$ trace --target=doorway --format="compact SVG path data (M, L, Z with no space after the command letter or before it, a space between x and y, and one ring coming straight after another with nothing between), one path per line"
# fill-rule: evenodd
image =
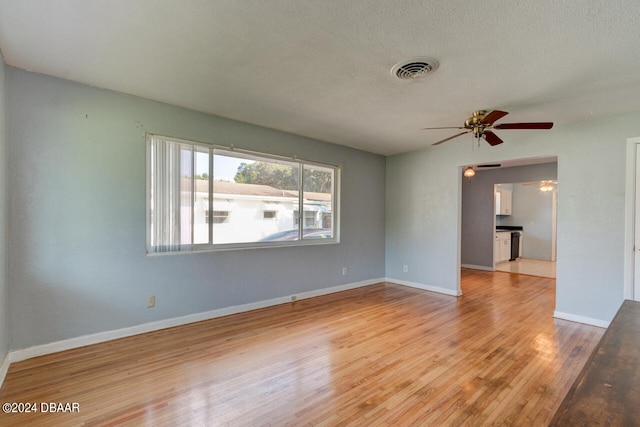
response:
M557 218L557 180L547 179L543 180L520 183L495 184L495 192L496 210L495 214L496 238L494 242L494 269L498 271L552 278L556 278L556 240ZM505 258L503 249L505 245L509 256ZM501 199L506 202L508 206L500 206ZM510 242L506 240L511 233Z
M490 271L495 271L494 256L494 243L496 235L495 184L504 183L528 183L543 180L557 180L557 171L558 159L554 156L540 157L491 162L491 168L477 166L475 177L469 179L461 177L460 244L460 267ZM555 195L552 191L550 195L553 200L552 207L556 202ZM555 240L556 231L554 220L552 234ZM518 224L527 229L530 224L524 224ZM555 207L552 215L556 214ZM462 168L459 173L462 177ZM555 259L555 251L552 258Z

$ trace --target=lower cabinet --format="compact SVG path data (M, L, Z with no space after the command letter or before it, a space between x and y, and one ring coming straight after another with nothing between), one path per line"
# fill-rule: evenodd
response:
M511 232L495 232L494 249L494 263L498 263L508 261L511 256Z

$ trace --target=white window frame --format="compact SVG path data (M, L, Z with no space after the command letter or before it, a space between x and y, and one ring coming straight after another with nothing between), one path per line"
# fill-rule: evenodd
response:
M340 166L301 159L297 156L291 157L281 156L220 145L188 140L156 134L147 133L146 138L147 144L146 167L147 183L146 187L147 241L147 255L158 255L207 251L234 250L277 247L336 244L340 242L340 183L341 171ZM298 215L296 227L298 228L298 240L284 241L264 241L214 244L212 235L215 231L215 225L212 221L214 196L213 191L214 174L213 167L213 156L226 153L230 156L256 158L266 161L281 161L298 164L299 173L298 207L305 206L303 183L304 166L325 168L333 171L331 204L332 220L332 238L304 238L304 221L300 221L300 216L305 214L303 209L298 209ZM150 142L153 138L182 144L193 145L194 151L205 149L209 150L210 165L209 170L209 184L208 207L209 217L207 223L209 227L209 243L203 244L193 244L172 250L159 250L151 246L151 194L150 183L151 179L150 154ZM194 225L192 222L191 226L192 234Z

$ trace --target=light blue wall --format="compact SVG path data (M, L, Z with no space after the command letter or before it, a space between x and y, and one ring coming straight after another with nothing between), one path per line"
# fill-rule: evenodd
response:
M10 347L9 334L9 313L7 276L6 259L7 238L6 235L6 192L7 188L6 181L6 119L6 67L2 57L0 54L0 365L5 357Z
M624 236L626 139L640 135L640 111L636 111L557 127L549 131L502 131L500 135L507 142L492 148L484 145L477 150L464 138L417 152L389 157L387 163L386 273L388 277L408 280L429 285L444 286L455 292L458 285L458 263L460 258L461 166L512 159L558 156L558 197L556 311L609 322L622 302L624 293ZM403 274L402 265L405 260L422 263L418 267Z
M386 252L385 261L387 277L429 287L440 288L450 293L456 293L459 279L458 264L459 190L461 175L456 167L452 167L446 151L424 150L387 158L386 231ZM408 265L408 272L403 271L403 265Z
M17 349L119 328L350 283L384 277L384 225L385 157L163 104L7 67L8 122L9 242L10 315L12 347ZM339 165L342 169L341 206L341 244L333 245L229 251L149 257L145 255L145 131L220 144L233 144L237 147ZM156 309L146 309L146 296L156 295ZM348 276L342 276L342 267L348 267Z

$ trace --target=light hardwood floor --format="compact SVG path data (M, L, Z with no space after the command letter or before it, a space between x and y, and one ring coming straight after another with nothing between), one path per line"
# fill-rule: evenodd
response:
M78 402L80 413L56 414L0 414L0 426L46 425L144 425L165 426L212 425L313 425L450 426L511 425L546 426L604 331L603 329L551 318L554 308L554 281L542 278L462 269L463 297L456 298L388 283L383 283L343 292L67 351L12 364L0 393L0 402Z
M495 265L496 271L508 272L513 273L530 275L555 279L556 275L556 262L542 260L523 258L519 258L513 261L503 262Z

